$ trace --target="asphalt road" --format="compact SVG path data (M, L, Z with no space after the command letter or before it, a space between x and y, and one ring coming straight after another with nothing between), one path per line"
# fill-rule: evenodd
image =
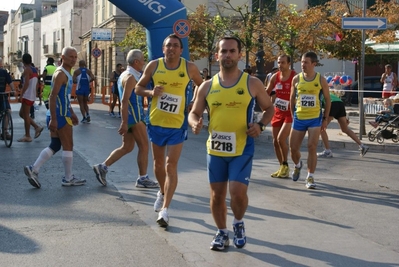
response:
M32 164L42 149L49 144L49 134L45 132L31 143L14 143L10 149L0 143L0 248L0 266L232 266L399 266L399 184L396 173L399 160L399 154L371 151L362 159L354 148L334 148L334 158L319 160L315 176L317 190L307 190L303 182L307 172L303 169L299 182L294 182L290 179L274 179L269 176L278 166L267 132L256 140L256 149L249 191L249 206L245 218L248 245L243 249L229 248L223 252L209 251L209 245L216 230L209 208L209 186L207 181L205 141L208 135L205 130L198 136L190 135L184 146L179 166L179 184L170 208L170 225L166 230L157 226L153 205L157 189L136 189L133 184L137 176L136 150L110 167L107 187L103 187L97 182L91 166L104 160L113 149L120 145L120 138L116 131L119 125L119 119L109 117L104 106L92 104L92 123L80 125L74 128L75 151L74 156L74 166L75 174L88 180L87 186L67 188L60 185L63 169L60 155L56 155L42 167L39 177L43 188L37 190L29 184L23 172L23 165ZM16 139L22 135L22 120L16 117L18 105L13 105ZM44 106L37 113L38 122L44 123ZM228 225L232 222L232 212L228 209ZM304 146L302 158L306 161L306 150ZM150 164L148 172L154 178Z

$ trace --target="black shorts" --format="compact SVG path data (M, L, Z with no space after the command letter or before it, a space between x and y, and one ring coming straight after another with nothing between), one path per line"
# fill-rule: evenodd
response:
M119 97L119 89L114 87L113 85L112 89L112 93L118 97Z
M341 101L333 101L335 102L331 102L331 107L329 116L332 117L333 117L338 120L338 119L342 117L346 117L346 113L345 104Z

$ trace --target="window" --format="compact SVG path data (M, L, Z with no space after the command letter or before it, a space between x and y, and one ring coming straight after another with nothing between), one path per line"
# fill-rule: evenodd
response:
M252 12L256 12L258 10L260 6L259 5L261 1L263 4L263 9L274 13L276 11L277 7L277 1L275 0L252 0Z
M326 0L308 0L308 6L311 7L322 5L323 5L328 2L330 1Z
M42 38L42 42L43 46L46 45L46 34L43 34Z

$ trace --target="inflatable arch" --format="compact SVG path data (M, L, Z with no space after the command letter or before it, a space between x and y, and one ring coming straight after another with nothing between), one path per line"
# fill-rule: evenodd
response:
M174 33L174 26L176 22L183 19L186 20L187 16L186 8L180 1L174 0L109 0L109 1L146 28L146 32L148 49L149 61L163 56L162 49L163 40L170 34ZM182 38L183 46L183 52L182 57L189 59L188 39L186 38Z

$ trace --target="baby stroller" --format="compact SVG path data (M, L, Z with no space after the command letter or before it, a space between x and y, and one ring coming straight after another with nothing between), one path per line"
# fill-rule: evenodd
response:
M368 135L368 139L373 142L376 138L379 144L383 143L385 139L391 139L395 143L399 141L399 104L395 104L394 107L394 115L391 115L390 119L380 126L369 131Z

